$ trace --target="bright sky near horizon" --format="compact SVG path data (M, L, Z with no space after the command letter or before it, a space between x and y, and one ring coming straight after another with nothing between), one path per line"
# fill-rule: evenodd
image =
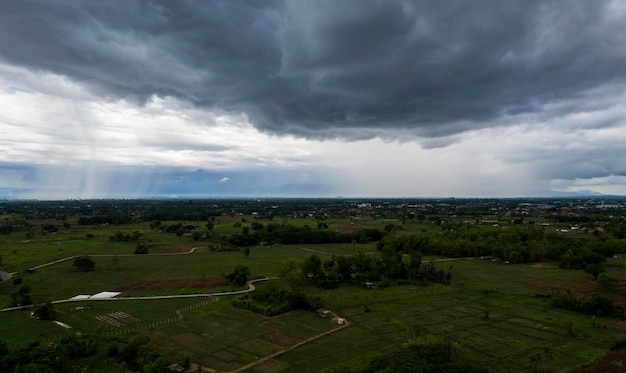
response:
M626 3L619 1L476 1L466 2L338 0L212 1L164 1L10 0L0 3L0 198L128 198L162 196L409 197L529 197L584 193L626 195Z

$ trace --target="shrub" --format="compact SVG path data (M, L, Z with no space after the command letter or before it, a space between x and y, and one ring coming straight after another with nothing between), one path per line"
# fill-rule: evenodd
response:
M95 269L95 262L88 256L81 256L74 259L73 266L78 268L77 269L80 271L91 271Z

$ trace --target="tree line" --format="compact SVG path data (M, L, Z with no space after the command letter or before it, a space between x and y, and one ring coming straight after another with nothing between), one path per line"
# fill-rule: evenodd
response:
M269 244L277 243L284 244L303 244L346 243L359 242L357 243L375 242L381 239L385 234L382 230L370 228L358 230L350 233L344 233L320 228L314 229L307 225L301 226L295 226L287 224L268 224L266 225L256 222L251 226L252 232L246 227L242 227L242 234L232 234L228 242L235 246L256 246L263 242Z

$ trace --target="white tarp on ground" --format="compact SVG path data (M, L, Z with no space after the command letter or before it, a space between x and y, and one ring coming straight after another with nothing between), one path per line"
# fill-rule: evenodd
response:
M68 329L72 327L68 325L59 321L54 320L53 322L62 327Z
M106 292L101 292L93 295L89 298L92 299L100 299L111 298L116 296L120 294L120 292L110 292L104 291Z
M95 299L105 299L114 297L120 294L120 292L110 292L104 291L106 292L102 292L92 295L77 295L69 299L74 300Z
M89 295L77 295L71 298L69 299L76 300L87 299L91 296Z
M12 277L12 273L4 272L5 271L0 271L0 280L2 281L6 281L10 279Z

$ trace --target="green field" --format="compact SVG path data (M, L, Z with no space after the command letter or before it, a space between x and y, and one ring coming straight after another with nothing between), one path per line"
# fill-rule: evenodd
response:
M179 236L152 231L146 222L124 226L90 227L75 226L66 233L50 234L27 239L19 232L0 236L0 247L4 271L19 272L23 282L30 285L34 302L57 301L78 295L125 289L115 300L56 303L57 320L72 327L65 329L51 322L32 319L29 311L0 312L0 334L9 346L25 346L29 341L57 338L65 333L79 332L113 338L146 335L168 361L179 362L188 357L195 363L222 371L234 370L283 350L287 351L250 368L250 372L310 372L364 366L376 353L420 335L442 336L458 343L462 355L501 372L530 371L529 357L549 345L555 355L549 366L555 371L570 371L575 367L588 365L606 353L621 338L614 319L597 318L557 309L543 296L551 290L535 286L539 283L549 283L556 287L589 280L589 275L581 271L559 269L554 263L512 265L477 259L438 262L437 267L452 271L451 285L432 284L427 286L412 284L370 289L344 285L331 290L305 286L305 293L320 296L326 307L349 321L349 326L289 350L293 345L339 326L309 311L294 311L275 317L265 317L230 306L231 296L219 296L223 292L239 290L223 284L211 285L211 280L218 280L240 263L247 265L253 277L275 276L282 265L289 260L300 262L314 253L324 260L333 256L357 254L378 255L375 243L278 245L251 248L248 258L238 251L213 252L203 242L195 242L187 235ZM110 242L109 237L117 232L142 232L150 245L149 255L133 255L135 243ZM34 267L77 255L91 255L96 264L95 271L81 272L72 267L72 259L29 271ZM123 300L126 297L213 293L218 296L149 300ZM608 259L607 272L626 281L626 259ZM10 280L0 283L0 304L8 304L17 288ZM215 234L226 235L238 232L231 224L237 218L229 218L215 225ZM178 281L207 281L207 286L165 288L164 284ZM117 312L128 316L120 325L113 325L102 320ZM388 221L369 220L356 225L382 228ZM136 284L143 282L159 282L161 288L145 289ZM331 223L331 228L347 229L348 222L338 220ZM291 219L290 224L313 224L312 219ZM257 283L258 288L268 287L268 283ZM197 251L185 255L194 246Z

